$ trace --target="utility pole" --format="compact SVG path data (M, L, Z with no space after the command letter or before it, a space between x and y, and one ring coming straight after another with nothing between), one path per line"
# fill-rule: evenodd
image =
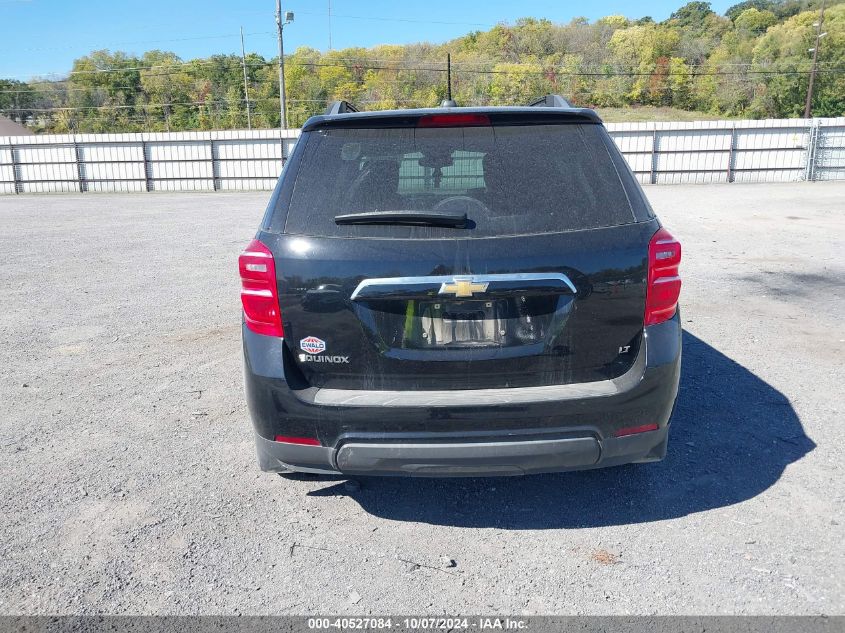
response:
M244 88L248 125L248 129L251 129L251 119L250 104L248 84L248 79L246 63L243 28L242 26L240 30L242 49L242 58L243 72Z
M808 51L813 53L812 66L810 74L804 112L804 118L810 118L812 113L812 105L814 85L817 68L818 54L821 40L827 33L822 32L823 21L824 17L825 1L823 0L820 7L819 20L814 25L816 29L815 46Z
M328 48L330 52L332 49L332 9L331 0L328 0Z
M279 66L279 87L280 105L281 125L282 129L287 129L287 121L285 91L284 70L284 61L283 30L284 26L292 22L294 18L293 12L285 12L283 21L281 6L281 0L276 0L276 20L278 32Z

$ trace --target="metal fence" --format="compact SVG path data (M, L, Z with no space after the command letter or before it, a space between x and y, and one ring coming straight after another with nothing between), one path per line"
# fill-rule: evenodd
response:
M283 165L299 134L298 130L254 130L240 131L25 136L0 139L0 193L116 191L120 192L163 191L269 190L273 188Z
M59 135L0 138L0 194L40 192L271 190L298 136L298 130L209 131L205 132ZM607 124L609 131L641 183L779 182L845 179L845 117L831 119Z
M806 180L845 180L845 116L840 118L685 122L607 124L608 130L640 181L644 183L787 182Z

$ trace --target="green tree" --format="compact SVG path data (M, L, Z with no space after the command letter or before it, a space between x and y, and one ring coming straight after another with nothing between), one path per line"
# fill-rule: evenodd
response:
M802 114L809 77L810 57L808 50L815 41L815 28L812 24L819 18L815 10L796 14L781 24L770 27L754 46L754 63L758 69L778 70L781 74L768 74L763 78L764 89L752 105L756 114L766 116L798 116ZM818 62L820 70L817 79L813 112L817 116L839 116L845 113L845 81L841 72L828 70L842 67L845 63L845 5L839 4L825 11L824 27L827 35L822 41Z
M733 21L741 14L748 9L756 9L760 11L772 11L778 4L778 2L774 0L746 0L730 7L725 13L726 17Z
M16 80L0 79L0 111L5 117L21 123L33 122L36 116L35 108L38 108L40 90L35 86L28 83Z
M145 104L148 130L156 131L184 130L193 128L196 123L193 104L193 79L180 58L172 52L155 50L145 53L141 60L140 83L146 99Z
M560 92L579 105L606 106L664 105L738 116L801 116L806 91L817 10L822 0L749 0L731 6L722 18L705 2L687 2L659 24L649 17L631 19L615 14L593 21L579 16L564 25L529 17L481 31L474 31L443 44L388 45L321 52L313 48L301 47L286 57L286 99L289 125L297 127L335 98L349 100L364 108L399 108L437 105L445 96L445 57L453 54L453 95L460 104L518 104L548 92ZM241 57L231 54L183 61L172 52L152 50L139 57L121 52L97 51L76 60L67 81L0 82L0 110L40 131L109 131L215 129L245 126L247 108ZM842 114L845 107L843 20L845 0L828 0L814 103L815 115ZM280 126L277 59L267 59L253 53L246 56L251 120L255 127Z
M716 14L712 10L709 2L694 1L686 4L671 14L667 22L680 27L698 27L706 22L709 17Z
M609 43L609 47L617 63L617 72L629 75L625 83L627 87L626 102L659 105L665 105L665 94L669 88L668 81L669 60L673 55L680 41L680 36L676 30L667 25L646 24L615 31Z
M138 58L119 51L114 53L101 49L75 61L68 82L69 129L81 132L106 132L118 130L133 131L143 129L144 125L143 112L137 109L138 100L141 95L140 72L141 63Z
M761 10L754 8L750 8L745 10L736 17L734 21L734 26L737 30L744 31L750 34L757 35L763 33L777 22L777 18L773 12L766 10Z
M491 83L490 89L491 101L493 105L515 105L524 104L530 96L546 93L542 65L535 63L498 63L494 68L495 75Z

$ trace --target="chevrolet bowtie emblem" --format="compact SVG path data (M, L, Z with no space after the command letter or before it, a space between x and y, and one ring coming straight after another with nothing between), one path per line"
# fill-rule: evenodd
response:
M439 294L454 294L456 298L463 298L472 297L474 293L486 292L489 282L479 283L472 282L472 278L461 278L455 277L451 283L445 282L440 286Z

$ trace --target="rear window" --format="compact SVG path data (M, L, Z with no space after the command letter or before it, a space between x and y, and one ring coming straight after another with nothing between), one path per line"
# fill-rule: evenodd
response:
M635 221L625 190L606 147L602 127L592 124L444 128L338 129L315 130L302 137L305 144L295 177L284 230L288 233L318 236L428 238L512 236L606 227ZM338 215L377 211L467 212L471 228L389 225L337 225L333 219Z

